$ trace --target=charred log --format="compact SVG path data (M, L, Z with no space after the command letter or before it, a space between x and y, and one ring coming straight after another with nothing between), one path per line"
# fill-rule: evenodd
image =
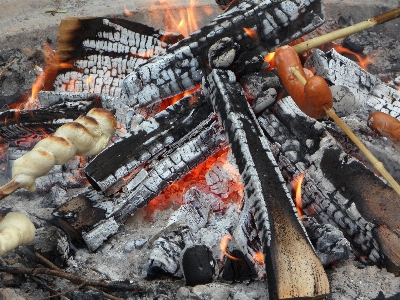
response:
M267 274L271 298L298 297L312 297L321 296L329 293L329 284L323 268L319 260L315 255L312 247L298 218L283 178L280 173L264 135L233 73L217 70L213 70L207 78L206 92L219 116L228 136L245 188L243 211L253 211L263 250L268 276ZM296 288L299 284L303 287L301 292ZM301 263L306 255L306 264ZM299 274L295 272L301 270ZM308 273L310 277L304 275Z
M249 51L256 51L260 55L264 55L275 47L289 42L307 33L322 24L324 16L320 1L270 1L266 0L262 2L243 1L236 5L234 9L229 9L209 24L166 50L166 54L151 59L124 79L124 87L129 97L127 105L135 105L139 107L144 107L184 91L195 87L206 73L209 51L212 46L224 38L231 38L235 49L234 57ZM257 38L252 38L245 32L244 28L254 29L257 33Z
M67 101L53 106L31 110L10 110L0 113L0 145L10 142L17 139L26 137L33 134L40 135L54 132L59 127L64 124L72 121L81 115L87 113L92 108L97 106L97 98L93 97L85 100L76 102L76 101L71 102Z
M308 215L312 215L320 222L325 224L329 223L340 228L353 247L360 255L364 255L372 262L378 265L383 265L382 255L386 257L392 256L392 266L398 262L397 256L393 254L399 246L385 239L386 245L379 242L382 238L378 228L396 228L397 218L393 216L389 217L393 211L395 215L399 207L397 194L370 170L357 160L345 154L342 147L324 129L324 125L302 114L289 97L279 102L273 114L267 111L259 119L261 125L269 139L274 145L273 149L282 173L288 182L305 171L302 197L303 209ZM383 230L394 242L398 236L394 230ZM284 145L297 145L296 152ZM384 248L391 249L382 253ZM381 212L383 207L385 212Z
M191 136L191 131L208 118L212 111L211 106L198 94L188 96L178 102L174 105L161 112L154 117L143 122L130 134L106 149L101 153L85 168L85 172L89 180L96 189L103 191L113 186L112 192L118 189L118 183L125 185L128 177L132 177L137 174L145 167L150 164L152 159L162 156L165 152L169 152ZM193 101L196 96L197 100Z

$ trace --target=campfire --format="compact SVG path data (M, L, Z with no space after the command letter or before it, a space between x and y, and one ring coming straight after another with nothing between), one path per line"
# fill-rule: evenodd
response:
M18 248L37 255L25 268L1 266L0 271L19 274L45 274L67 279L80 285L103 290L106 297L146 294L146 287L123 281L130 278L126 270L113 277L119 280L91 280L59 269L66 266L79 269L76 262L97 253L115 251L117 257L129 253L139 253L141 272L149 280L162 285L164 276L194 287L220 282L256 281L270 299L323 298L330 294L329 280L324 268L352 256L365 263L382 267L399 275L399 198L396 143L394 134L386 126L397 126L396 119L376 125L380 117L369 113L379 111L398 118L397 105L400 95L394 84L385 83L334 49L314 49L313 41L298 42L325 22L325 12L321 1L287 1L242 1L231 3L218 3L226 9L210 23L191 33L182 31L183 35L118 18L65 18L60 25L57 52L48 51L47 63L29 94L0 114L3 164L12 174L10 181L0 189L2 200L38 197L41 206L37 212L26 212L33 216L37 235L32 245ZM318 76L334 98L317 114L301 104L280 73L279 50L288 49L302 53L313 48L312 54L286 75L309 95L308 84ZM399 16L399 9L345 29L345 36ZM133 226L142 222L148 224L138 238L129 239ZM152 222L163 222L162 230L151 229ZM114 248L119 238L126 244ZM37 260L46 267L36 268ZM380 137L369 126L384 135ZM107 270L94 270L102 275ZM311 71L302 73L303 66ZM49 246L42 242L50 238ZM20 210L20 203L12 210ZM53 289L49 295L57 297Z

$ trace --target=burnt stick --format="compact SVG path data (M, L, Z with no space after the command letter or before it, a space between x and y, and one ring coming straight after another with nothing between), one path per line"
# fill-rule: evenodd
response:
M207 79L205 90L225 129L245 187L243 211L250 209L254 210L255 221L259 234L263 249L267 271L268 284L271 299L294 297L300 298L304 297L317 298L329 294L329 283L322 264L316 256L303 227L300 223L285 183L263 133L245 97L241 88L232 72L213 69Z

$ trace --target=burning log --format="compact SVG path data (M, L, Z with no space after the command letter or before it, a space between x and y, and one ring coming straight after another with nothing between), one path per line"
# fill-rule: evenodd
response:
M298 219L289 194L267 142L253 114L233 73L214 69L207 78L206 92L227 131L228 137L245 186L245 197L243 207L244 211L253 210L256 224L262 244L268 276L270 294L270 298L305 297L320 297L329 293L329 284L324 270L319 260L316 256L303 228Z
M395 214L398 209L398 195L361 163L345 154L342 147L326 132L323 124L306 116L298 109L290 98L285 98L279 102L273 114L267 110L259 118L259 122L272 144L279 167L287 182L304 172L302 200L303 209L309 216L313 215L318 221L325 224L329 223L339 228L344 234L359 255L363 255L375 264L389 266L396 272L398 272L394 266L398 265L396 240L398 235L394 230L387 230L387 228L397 228L393 222L397 222L398 218L387 215L389 211ZM375 205L383 205L385 210L375 208ZM392 241L390 241L382 236L392 236ZM323 175L329 173L329 177ZM386 225L387 221L392 225ZM381 233L379 227L385 234Z
M132 178L142 170L145 166L150 164L152 159L163 155L167 152L170 152L181 144L189 139L193 135L192 131L209 117L212 112L210 105L205 101L204 97L199 97L199 93L187 96L172 106L156 115L155 117L142 122L135 130L100 154L85 168L85 172L89 180L95 188L103 191L113 186L109 193L119 189L118 186L124 185Z
M287 43L307 33L322 24L324 17L321 1L287 1L278 2L264 1L257 4L245 1L237 4L234 8L227 10L208 25L167 49L166 54L151 59L126 77L123 84L129 98L127 105L135 105L139 108L144 107L161 100L195 87L206 73L209 50L214 44L224 38L232 38L236 46L240 48L235 55L235 58L248 52L256 51L260 55L265 54L273 48ZM257 33L257 38L253 39L245 32L243 28L253 28Z
M360 67L354 62L341 55L333 49L326 53L316 49L306 62L306 66L312 66L315 70L316 74L320 75L333 84L339 86L346 86L355 97L355 106L365 108L370 113L374 110L378 110L389 114L397 118L400 118L400 111L398 108L400 104L400 93L394 89L386 85L380 80Z
M212 112L211 114L190 132L186 133L185 138L179 142L179 147L170 150L157 157L153 158L147 167L137 174L130 184L126 185L127 189L122 193L118 193L114 195L114 199L110 199L99 194L90 192L82 195L84 197L89 197L90 206L100 211L102 215L98 218L90 218L95 222L86 222L84 227L77 220L81 218L86 219L85 215L89 211L84 209L79 209L80 205L72 205L72 209L76 210L76 214L72 219L69 212L71 209L68 202L62 207L55 211L55 216L62 217L70 224L72 230L81 234L86 243L91 251L96 250L108 238L117 232L120 225L124 223L128 216L132 214L147 204L167 187L171 183L183 177L185 174L198 165L226 144L225 134ZM138 131L138 134L143 134L143 132Z
M93 97L91 98L86 98L81 101L63 101L63 103L55 104L54 105L33 110L16 110L18 109L8 110L0 113L0 145L8 143L20 138L23 138L33 134L41 135L53 133L55 131L62 125L72 121L81 115L86 113L92 108L97 106L97 97Z

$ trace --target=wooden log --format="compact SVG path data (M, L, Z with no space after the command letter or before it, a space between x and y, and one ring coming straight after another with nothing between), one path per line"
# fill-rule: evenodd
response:
M299 220L284 181L280 173L267 141L245 97L241 88L232 72L213 69L207 79L206 93L213 105L225 129L245 187L243 210L253 209L256 225L263 248L269 288L271 299L300 298L321 298L329 294L329 283L323 267L316 255Z
M108 193L113 193L121 184L126 184L126 177L135 175L141 171L152 159L166 151L173 149L193 130L202 122L207 119L212 112L211 106L198 94L187 96L158 114L154 117L142 122L133 132L109 147L101 153L85 168L85 172L89 180L94 187L99 190L104 190L109 189ZM197 95L197 101L193 100Z
M70 235L82 237L89 249L93 251L100 247L104 241L116 233L128 217L147 204L158 195L171 183L178 180L213 154L226 144L225 134L212 112L207 119L186 135L186 139L181 140L178 147L159 155L148 162L147 167L133 178L136 182L128 190L115 194L112 199L92 190L85 192L76 199L74 198L56 210L54 215L70 224L67 231L71 231ZM94 217L88 218L91 212L96 212ZM80 220L85 220L84 227Z
M371 112L377 110L387 113L399 119L400 119L400 92L383 83L380 79L364 70L354 62L338 53L333 49L326 53L320 50L315 50L307 61L305 65L314 68L317 75L320 75L334 85L347 87L355 97L355 105Z
M258 119L271 143L280 143L282 147L274 147L277 160L282 173L288 182L300 174L305 172L302 197L303 208L307 215L312 215L322 223L329 223L339 228L352 245L354 250L360 256L365 256L367 260L379 266L386 266L396 273L399 272L398 256L399 248L398 240L399 236L395 228L398 228L399 196L375 174L356 159L346 154L341 146L326 130L324 124L308 117L300 111L291 99L287 97L279 102L272 113L267 111Z
M72 121L81 115L87 113L92 108L97 106L97 102L94 96L93 98L85 99L81 101L65 101L59 104L33 110L10 110L0 113L0 145L8 143L14 140L26 137L33 134L41 135L48 134L53 132L62 125Z
M152 58L125 78L123 84L129 97L128 104L143 107L192 88L201 82L202 77L206 74L209 50L214 44L224 38L232 38L234 43L239 47L235 54L235 59L244 53L256 51L251 56L258 54L265 54L277 46L286 44L316 28L324 22L324 15L321 2L317 0L309 1L300 0L270 1L266 0L257 2L245 1L238 3L234 8L227 10L210 23L192 34L187 38L168 48L164 55ZM242 28L253 28L257 33L257 38L251 37Z

